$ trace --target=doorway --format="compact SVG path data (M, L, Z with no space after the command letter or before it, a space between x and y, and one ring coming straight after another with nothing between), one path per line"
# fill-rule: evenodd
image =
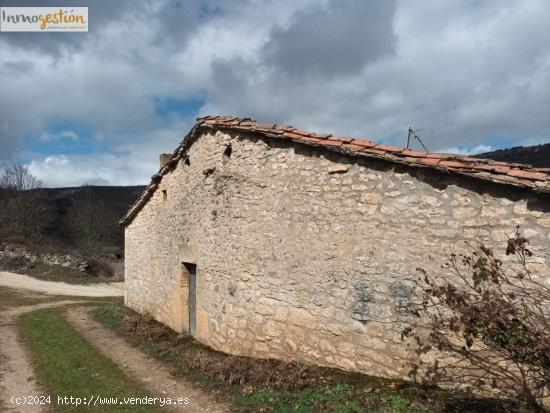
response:
M188 287L189 295L188 299L189 333L194 336L196 335L196 294L197 272L197 268L196 264L190 263L183 263L188 273Z

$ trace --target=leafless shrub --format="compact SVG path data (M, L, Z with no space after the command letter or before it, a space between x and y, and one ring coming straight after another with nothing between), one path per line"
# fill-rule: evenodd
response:
M157 322L147 315L140 315L126 309L121 322L121 328L126 332L144 339L153 341L158 348L170 348L176 362L177 370L217 380L228 385L246 385L250 392L262 388L299 390L309 385L323 384L336 379L329 377L319 368L295 362L291 362L269 359L258 359L230 355L216 351L194 340L192 336L184 334L180 335L175 343L171 342L165 346L160 344L163 339L170 341L170 337L174 334L169 328Z
M420 304L412 312L421 319L403 332L405 336L412 336L416 340L418 358L412 367L411 376L431 382L455 385L460 382L473 383L477 386L498 389L499 394L518 399L532 412L544 412L541 399L549 390L550 372L550 288L536 277L527 266L533 254L528 247L528 240L522 236L518 228L514 237L509 238L505 254L516 257L514 261L505 263L494 254L493 250L481 244L475 247L467 255L450 253L448 261L444 266L446 274L437 278L422 268L418 269L422 276L418 283ZM434 360L424 356L438 350Z
M170 334L171 330L167 327L157 322L149 315L140 315L136 313L128 313L123 314L122 323L123 329L136 335L141 338L146 338L150 340L155 340L166 336Z
M114 275L114 271L110 263L106 260L99 258L91 257L87 259L88 266L86 269L87 272L92 275L98 277L111 277Z

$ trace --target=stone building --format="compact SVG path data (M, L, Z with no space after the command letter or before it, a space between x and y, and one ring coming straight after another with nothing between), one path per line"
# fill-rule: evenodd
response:
M177 331L189 331L199 340L216 349L233 354L291 359L399 378L408 374L407 350L399 335L409 316L406 310L417 266L439 273L449 248L464 248L464 240L480 240L501 251L518 224L533 244L535 269L544 277L550 276L550 170L454 155L425 153L377 144L370 141L303 132L294 128L229 117L206 117L199 120L172 155L161 157L161 166L145 191L121 222L125 227L127 306L150 315Z

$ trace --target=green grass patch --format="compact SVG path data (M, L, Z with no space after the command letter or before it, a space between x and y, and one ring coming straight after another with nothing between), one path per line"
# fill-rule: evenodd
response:
M352 400L355 392L353 387L348 384L341 383L330 386L324 386L308 387L296 392L292 392L287 390L275 391L268 389L263 389L245 396L238 397L236 401L237 405L243 407L260 411L266 410L276 413L308 413L327 412L350 413L363 413L367 411L359 404L358 400Z
M338 383L333 385L309 387L293 392L286 390L276 391L269 389L264 389L256 391L247 395L239 396L236 400L237 406L253 411L268 411L274 413L310 413L325 412L348 413L429 413L434 411L429 406L416 402L412 402L406 397L399 394L385 394L369 396L359 387L346 383Z
M94 314L95 318L102 322L105 325L111 328L115 328L120 326L124 313L121 311L116 311L122 307L120 306L113 305L109 306L99 306L94 310Z
M56 301L58 298L55 296L50 296L23 290L14 289L6 287L0 287L0 310L4 310L9 308L29 305L42 303L47 302Z
M94 305L112 303L116 305L120 305L124 302L122 297L89 297L73 296L53 295L43 294L38 292L16 289L0 286L0 311L16 307L45 303L55 302L65 300L89 302Z
M150 396L138 384L124 374L115 363L101 354L74 329L56 310L46 309L28 313L22 316L19 321L19 326L23 339L28 346L32 354L35 370L40 382L51 396L54 411L63 413L68 412L100 412L104 413L117 412L148 412L153 413L163 411L151 405L98 405L94 406L84 405L57 404L57 396L72 396L84 398L89 398L93 395L121 400L125 397L143 397Z

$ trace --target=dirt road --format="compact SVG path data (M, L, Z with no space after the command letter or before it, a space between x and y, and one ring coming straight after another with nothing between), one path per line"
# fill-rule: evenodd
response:
M72 301L56 301L58 302L45 303L27 306L18 307L0 312L0 356L2 360L0 367L0 393L3 395L0 398L4 411L22 413L40 413L48 411L45 405L18 405L9 403L12 397L44 395L46 393L40 389L35 379L31 365L26 352L18 338L15 323L17 317L27 312L39 309L59 306L72 303Z
M182 378L173 376L168 367L138 349L131 346L121 337L91 318L87 307L70 307L65 313L68 320L84 337L102 353L114 361L129 376L138 382L154 396L174 399L181 398L189 398L190 404L167 407L169 411L195 413L223 413L232 411L230 405L220 400L214 395L202 390L196 385ZM20 315L33 310L69 304L74 301L53 301L55 302L10 308L0 312L0 393L0 409L21 413L40 413L48 411L41 406L16 406L10 403L11 396L46 394L37 383L26 351L18 337L15 321ZM125 293L120 283L93 285L76 285L38 280L24 275L0 272L0 286L37 291L49 294L96 297L107 296L120 296Z
M180 377L176 378L170 373L170 369L155 359L129 344L122 338L93 319L89 313L89 309L85 307L72 307L67 309L66 315L69 322L91 343L102 353L116 363L126 374L139 382L142 386L158 396L175 399L180 398L189 398L190 402L188 405L174 406L169 410L193 413L221 413L230 412L231 408L211 395L203 391L195 385Z
M124 284L123 282L82 285L78 285L59 282L45 281L24 275L7 272L0 272L0 286L10 287L10 288L30 290L52 295L78 296L91 297L109 297L124 296Z

